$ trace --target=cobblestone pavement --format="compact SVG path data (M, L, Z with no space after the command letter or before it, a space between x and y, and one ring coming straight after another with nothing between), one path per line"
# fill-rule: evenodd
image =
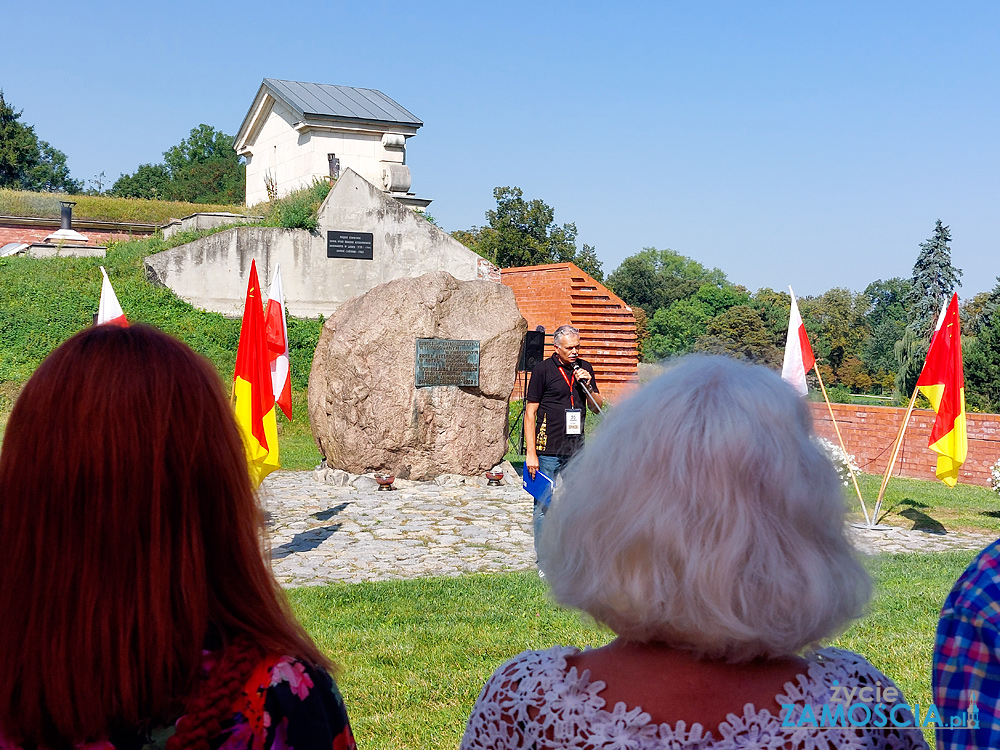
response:
M445 484L396 481L397 491L379 492L373 479L362 477L352 486L337 486L318 480L316 472L275 472L264 481L261 496L269 517L273 569L279 581L286 586L314 585L335 581L347 582L530 569L534 564L531 524L532 501L515 475L507 475L504 487L484 487L485 479L474 485L457 484L463 480L454 476ZM851 528L857 546L867 553L942 551L956 549L980 549L995 539L993 535L952 532L941 534L895 528L883 531Z

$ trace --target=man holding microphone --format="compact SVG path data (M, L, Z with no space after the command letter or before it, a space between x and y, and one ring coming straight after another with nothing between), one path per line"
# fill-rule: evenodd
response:
M586 406L598 413L603 403L603 398L598 389L592 365L579 357L580 338L578 329L568 325L561 325L553 334L554 354L537 365L532 372L526 395L525 420L526 458L524 468L533 479L539 470L554 481L571 456L583 447ZM535 504L535 524L536 536L547 507L540 507L536 497Z

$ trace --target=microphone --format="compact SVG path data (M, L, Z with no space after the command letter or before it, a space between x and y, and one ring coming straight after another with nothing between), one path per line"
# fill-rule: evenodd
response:
M593 405L597 410L597 414L603 414L601 408L597 403L591 391L585 382L581 380L577 377L577 383L581 386ZM575 360L572 364L572 370L575 376L580 370L587 372Z

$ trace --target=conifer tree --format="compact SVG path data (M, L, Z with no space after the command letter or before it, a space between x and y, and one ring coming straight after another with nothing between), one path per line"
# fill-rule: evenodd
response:
M958 279L962 275L962 271L951 264L951 250L948 244L951 239L950 230L938 218L933 236L921 244L919 253L913 269L910 296L910 325L919 337L928 339L942 307L960 283Z
M951 264L950 229L938 218L932 237L920 244L920 251L913 268L908 305L908 323L902 339L895 346L897 361L896 389L899 396L904 399L908 397L914 388L923 364L935 323L943 305L960 283L959 278L963 272Z

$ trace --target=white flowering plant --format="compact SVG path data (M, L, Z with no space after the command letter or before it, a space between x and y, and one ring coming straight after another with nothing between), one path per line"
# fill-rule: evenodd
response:
M814 440L818 447L823 451L834 466L843 485L846 486L850 483L851 472L859 472L860 468L857 464L854 456L845 452L841 447L822 437L814 437Z
M989 485L992 490L1000 495L1000 458L991 467L989 481Z

